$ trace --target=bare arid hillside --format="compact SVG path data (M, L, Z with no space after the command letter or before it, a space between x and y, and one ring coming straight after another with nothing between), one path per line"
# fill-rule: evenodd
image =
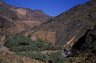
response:
M42 11L40 10L33 10L26 8L19 7L15 7L11 5L7 4L3 2L0 2L0 16L2 19L6 19L12 22L14 22L14 26L12 26L7 30L7 27L6 30L8 31L13 34L19 33L25 30L33 27L41 24L45 22L47 22L48 19L51 19L51 16L49 16ZM10 25L10 23L6 23L6 25ZM1 22L0 20L0 22L2 25L3 27L3 24Z
M33 37L36 37L38 39L39 38L57 45L64 46L64 44L68 44L73 45L74 43L75 42L87 32L88 30L93 28L93 27L96 23L96 11L95 13L96 9L96 3L94 2L87 2L87 3L79 5L78 5L63 13L55 17L51 20L42 24L42 25L35 27L32 29L32 33L31 33ZM29 32L27 31L23 33Z
M70 52L74 54L72 55L74 55L78 54L77 55L79 56L70 58L70 62L73 63L76 61L76 63L80 62L81 63L85 61L85 63L95 63L96 61L95 62L96 54L96 41L95 43L96 39L95 35L96 31L95 33L96 17L96 2L95 1L91 1L87 2L88 3L78 5L59 15L55 17L47 22L46 22L39 26L35 27L30 30L28 30L21 33L26 34L28 35L28 31L30 36L31 35L32 38L36 40L41 39L45 41L49 42L54 45L65 49L63 50L68 52L67 53L67 54L65 52L65 55L67 55L69 54L70 55L69 51L72 51ZM74 60L76 59L78 58L78 60Z
M19 7L15 7L13 6L0 1L0 63L46 63L41 61L42 60L37 60L30 58L26 57L22 57L21 55L21 57L15 54L14 52L10 51L10 49L4 46L5 42L6 42L6 38L12 35L14 35L23 31L31 28L35 26L37 26L45 22L47 22L47 20L51 18L50 16L46 15L43 11L39 10L33 10L26 8Z
M9 5L3 2L0 2L0 63L96 63L96 1L94 0L92 0L83 4L80 4L72 8L67 11L62 13L59 15L55 17L53 17L46 15L43 11L39 10L34 10L26 8L19 7L15 7L11 5Z
M25 57L18 56L16 55L11 53L11 54L8 52L0 52L0 63L47 63L45 62L44 62L33 59Z

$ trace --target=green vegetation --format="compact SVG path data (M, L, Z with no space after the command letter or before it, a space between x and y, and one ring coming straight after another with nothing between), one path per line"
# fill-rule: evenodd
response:
M16 52L29 51L41 51L45 50L50 49L53 47L50 43L46 42L45 42L41 40L40 39L34 42L35 41L32 41L30 37L28 37L21 35L17 35L15 36L11 36L6 39L5 47L6 46L7 47L12 51Z
M92 53L87 54L85 53L77 52L78 54L73 57L65 58L63 57L60 51L60 47L57 51L54 51L50 53L50 51L47 52L47 53L44 51L49 50L53 50L53 48L56 49L49 43L44 41L39 39L40 40L34 41L32 41L30 37L27 37L23 35L16 35L14 36L6 35L6 39L5 46L9 48L9 50L14 51L12 52L16 52L16 54L22 56L23 57L24 56L34 59L39 60L45 62L50 61L48 62L52 61L52 63L71 63L76 62L76 63L80 62L83 63L87 63L92 61L94 63L95 62L95 58L93 54L92 56ZM1 63L5 61L0 60L1 62ZM91 56L93 57L89 57L89 55ZM88 59L88 60L85 59L89 58Z
M31 58L45 62L49 60L52 60L52 62L57 63L63 63L63 59L59 57L61 57L61 55L58 51L58 53L56 52L51 54L43 53L40 51L52 50L53 49L57 49L54 47L49 43L39 39L40 40L34 41L32 41L30 37L27 37L23 35L8 36L7 34L5 45L4 43L4 45L10 49L8 50L14 51L12 52L16 52L16 54L23 56L30 57Z
M24 56L34 59L39 60L45 62L49 61L50 62L51 61L53 63L67 63L78 62L85 63L83 62L87 63L88 62L84 60L86 60L86 58L91 58L89 57L85 56L84 57L85 53L81 53L81 55L79 51L77 56L75 53L75 57L64 58L62 55L61 51L60 53L60 48L56 51L55 51L52 49L56 49L49 43L44 41L39 39L40 40L34 41L32 41L30 37L27 37L23 35L19 35L11 36L7 35L6 39L5 46L9 48L9 50L10 50L16 53L17 55ZM53 50L53 52L50 53L50 51L46 52L45 51L47 50ZM94 58L95 57L92 58L93 60ZM87 60L90 61L92 60Z
M17 35L15 36L7 36L5 46L9 48L9 50L10 50L17 53L18 55L30 57L37 60L46 61L47 60L45 55L37 52L35 51L40 51L38 52L45 50L52 49L53 46L49 43L41 40L40 39L34 42L35 41L32 41L30 37L28 37L21 35ZM34 52L35 52L35 53L34 54Z

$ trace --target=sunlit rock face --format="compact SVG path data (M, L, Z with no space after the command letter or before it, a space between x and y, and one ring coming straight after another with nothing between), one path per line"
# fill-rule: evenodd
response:
M26 8L14 8L13 11L15 11L20 21L38 21L42 23L46 22L47 20L51 18L51 17L44 13L43 11L39 10L33 10Z
M16 10L17 12L18 13L22 15L26 15L27 11L21 8Z

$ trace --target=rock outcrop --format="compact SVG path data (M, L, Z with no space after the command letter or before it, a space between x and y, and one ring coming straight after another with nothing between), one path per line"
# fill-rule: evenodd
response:
M83 36L79 39L78 40L73 46L72 51L75 51L73 50L77 51L76 50L78 51L81 51L92 50L90 51L96 55L96 26L94 26L93 29L90 29L87 31L86 32Z

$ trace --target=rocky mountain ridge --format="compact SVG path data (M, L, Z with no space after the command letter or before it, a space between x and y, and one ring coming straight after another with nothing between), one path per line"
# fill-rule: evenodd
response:
M63 44L68 44L73 45L74 43L75 42L82 36L86 33L86 31L93 28L93 27L96 23L96 16L95 18L96 14L95 12L96 10L96 3L94 2L87 2L87 3L80 5L77 6L71 9L64 13L63 13L60 15L47 22L46 22L41 25L36 27L35 30L36 31L31 31L33 32L31 33L33 37L45 40L46 41L50 42L54 44L60 45L61 47L61 45L65 47ZM35 29L32 29L33 30Z
M11 24L9 22L9 24L6 22L7 25L8 24L8 26L11 25L13 25L13 26L9 27L11 28L6 28L6 30L13 34L19 33L25 30L33 27L41 24L45 22L49 19L51 19L51 16L49 16L42 11L40 10L34 10L26 8L23 8L15 7L11 5L4 3L5 2L0 2L0 14L1 18L3 18L1 19L0 23L1 24L3 25L5 26L3 27L7 26L2 23L5 21L3 20L2 19L6 19L4 20L8 21L6 20L10 20L8 22L11 20L12 23L13 23L14 21L14 25L13 24Z
M68 63L82 63L82 61L86 63L94 63L96 62L95 57L96 59L96 2L92 1L90 1L83 4L78 5L59 15L53 18L43 13L42 11L38 10L32 10L25 8L17 8L6 4L1 2L0 3L0 38L1 40L2 36L4 37L7 45L6 47L9 46L10 52L11 51L12 51L10 48L14 49L13 50L14 51L19 51L18 53L22 55L22 54L26 56L28 55L30 58L30 53L33 57L34 56L34 51L32 49L36 48L35 50L39 48L45 48L42 50L46 51L45 47L49 50L46 50L50 53L49 51L52 50L54 53L55 49L54 46L55 46L57 50L55 50L60 52L60 57L59 55L58 61L55 57L55 62L57 61L57 63L61 57L63 57L64 59L62 60L66 60L65 59L64 57L69 57L68 59L69 61ZM38 58L36 55L35 57L37 63L39 63L43 61L38 62L40 59L45 61L44 63L46 63L46 61L49 61L49 63L51 62L52 63L54 55L53 56L51 59L52 60L48 60L51 58L48 58L49 54L47 52L46 55L43 57L41 57L41 55L39 59ZM12 55L13 54L9 55L9 53L7 50L8 53L6 53L3 55L8 55L8 57ZM50 47L52 49L48 49L48 48L52 43L52 47ZM15 45L19 46L15 48L14 43L16 43ZM8 43L7 41L8 37L10 39ZM72 57L71 60L69 60L70 57L70 56ZM74 60L74 56L77 56L75 59ZM24 36L18 36L21 35L24 34ZM4 58L6 57L1 55L0 55ZM9 60L11 59L9 58L5 58ZM37 56L38 54L38 52L37 51L37 54L35 53ZM35 60L32 60L32 62L34 62ZM48 42L48 45L45 44ZM26 39L26 43L25 41L24 39ZM79 58L78 56L79 54L80 56ZM20 61L23 59L20 57L21 58ZM47 60L45 59L47 56ZM15 60L14 58L11 60ZM16 57L17 60L18 60L17 58L19 57ZM30 60L31 61L31 59L27 58ZM39 39L40 43L38 41ZM13 47L13 48L11 47L12 45ZM57 49L61 48L60 49L60 50ZM19 63L18 62L18 61L15 62ZM32 45L34 46L29 46ZM41 46L43 45L44 47ZM39 53L40 54L42 53L40 53L41 51ZM28 44L27 42L28 40ZM46 47L47 45L48 47ZM2 52L4 53L4 51ZM27 51L27 55L26 53ZM57 55L57 53L55 54ZM8 13L5 13L6 12ZM38 43L35 43L36 42ZM28 51L29 50L31 51ZM77 61L78 60L80 61Z

